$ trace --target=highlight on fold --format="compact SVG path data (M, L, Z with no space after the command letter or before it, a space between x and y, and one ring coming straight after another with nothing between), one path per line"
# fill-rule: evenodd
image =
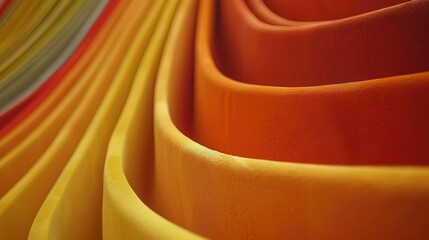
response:
M429 0L342 1L338 0L76 0L0 0L0 239L365 239L429 239L429 27Z

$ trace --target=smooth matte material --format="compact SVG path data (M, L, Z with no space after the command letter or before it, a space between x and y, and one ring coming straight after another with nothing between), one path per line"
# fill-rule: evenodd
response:
M103 218L103 239L199 239L195 235L172 223L167 221L142 202L147 198L148 191L147 187L151 184L151 170L150 163L153 157L152 114L153 92L159 61L169 26L175 12L176 6L179 1L167 1L165 12L157 30L141 63L126 104L111 138L107 155L104 177ZM179 47L175 44L182 41L175 36L182 35L182 30L192 18L192 12L195 7L195 2L186 0L181 2L170 33L165 50L167 52L175 51Z
M101 223L102 219L101 208L102 210L103 168L110 136L126 100L138 66L158 20L159 15L164 5L164 1L157 1L157 3L136 1L130 4L129 9L144 9L144 11L134 12L128 11L120 17L129 21L146 15L144 22L140 24L138 33L132 38L132 42L111 86L97 111L79 145L74 152L43 204L32 226L29 239L45 239L51 235L57 235L65 239L100 239L102 235ZM91 193L83 201L78 192L86 192ZM82 225L79 232L75 233L75 225ZM87 184L87 179L92 179L91 183Z
M108 3L108 0L102 0L82 27L70 43L52 64L44 70L42 74L35 80L33 84L29 86L20 94L15 95L9 99L9 102L4 105L0 110L0 136L4 135L9 130L15 125L22 120L22 112L31 112L32 110L28 110L28 105L32 105L33 110L47 95L53 89L54 89L62 78L58 76L68 71L80 57L88 44L93 38L99 27L101 21L97 19L102 11ZM21 114L21 117L16 117Z
M429 100L429 73L425 72L361 81L350 79L347 83L317 86L277 87L261 85L269 76L259 78L260 84L243 82L244 76L238 79L230 78L216 66L213 58L229 62L230 58L220 58L212 47L217 44L215 18L211 15L204 21L200 21L200 37L196 44L198 49L197 53L192 126L188 126L189 135L207 147L226 153L240 156L292 162L357 165L427 165L429 157L429 142L423 140L429 138L429 112L426 107ZM415 19L426 18L424 13L429 13L429 1L417 1L392 7L389 11ZM403 61L405 65L419 62L427 67L427 58L421 56L417 60ZM244 64L263 62L264 58L247 56ZM414 47L424 42L424 36L408 44ZM416 53L428 54L425 47L415 48ZM223 25L233 25L241 21L224 21ZM267 37L282 33L281 32L266 32ZM427 35L429 31L421 29L418 34ZM250 65L246 68L248 73L255 69ZM240 2L238 1L225 1L226 5ZM375 22L370 20L367 25L376 26ZM280 51L277 56L290 56ZM291 43L281 45L295 48ZM291 31L290 34L297 34L303 31ZM265 46L256 51L263 53ZM273 48L274 44L268 44L266 48ZM236 64L241 64L240 60L235 59ZM225 7L225 11L234 9ZM308 66L302 63L302 69ZM410 9L416 9L411 14ZM284 67L283 72L289 71Z
M23 86L19 94L15 94L9 98L7 102L0 109L0 121L1 123L1 118L5 109L9 109L13 106L17 106L18 102L31 95L38 91L44 84L50 85L50 83L47 83L49 79L57 70L63 66L65 62L69 59L74 52L77 52L77 48L81 43L84 37L89 35L88 33L90 29L94 24L97 18L106 5L109 0L100 0L97 6L93 9L85 20L84 16L81 16L85 21L74 34L71 38L70 42L66 45L64 47L57 57L55 57L50 64L41 70L39 75L34 76L34 74L30 79L32 80L30 84Z
M27 51L8 68L10 73L7 77L9 79L2 85L0 85L0 105L7 105L13 96L22 94L27 88L41 84L36 82L38 76L42 75L44 70L54 61L56 61L61 52L73 39L75 35L85 22L100 2L100 0L96 1L91 1L80 4L77 1L67 8L67 10L57 22L50 27L48 33L43 35L34 45L34 46ZM22 63L22 64L15 72L13 66ZM20 51L14 52L14 56L18 55ZM51 40L49 35L53 35ZM34 57L29 56L34 53ZM73 10L78 11L74 14ZM24 47L21 45L20 50ZM13 59L14 58L8 58L8 60Z
M350 0L346 1L332 0L302 0L298 1L292 0L261 0L275 13L284 18L294 20L311 21L330 20L339 18L343 18L375 11L397 4L408 1L410 0L383 0L379 1L365 0Z
M336 166L289 163L239 157L212 150L193 141L178 130L171 119L185 119L192 107L187 106L188 100L184 98L192 87L192 48L176 48L170 71L160 76L159 81L163 80L165 85L159 85L156 92L155 113L155 162L153 168L153 185L151 197L147 201L154 210L177 224L203 236L214 239L354 239L401 239L405 238L424 239L428 237L428 224L426 220L429 213L429 169L425 167L380 167ZM208 51L207 43L213 14L213 1L207 0L200 3L198 23L196 56ZM211 66L213 62L206 58L196 61L197 65ZM184 116L172 116L173 112Z
M17 166L15 170L7 175L8 183L14 183L10 180L15 180L16 176L20 177L19 182L15 184L0 200L0 235L10 235L20 239L23 235L27 235L36 214L48 193L67 161L73 153L90 122L111 83L111 81L125 54L125 50L129 45L141 20L143 19L144 15L138 15L138 13L144 11L140 8L134 8L129 11L135 12L138 16L135 22L124 25L126 20L119 21L116 26L116 30L111 33L113 37L109 38L103 47L105 54L96 55L100 62L90 65L97 73L90 83L89 87L84 90L84 95L78 99L79 104L64 124L47 149L42 151L38 157L32 152L31 158L26 158L26 164L18 164L17 160L23 162L23 158L17 158L7 162ZM67 105L58 106L54 114L49 115L50 120L45 120L42 124L44 127L40 127L26 139L38 139L38 141L31 142L23 141L24 146L31 148L40 145L41 142L45 141L42 134L49 130L45 128L53 125L49 122L54 120ZM31 166L28 172L24 171ZM16 214L19 208L20 215ZM22 168L18 173L18 167ZM17 175L26 173L22 176ZM0 162L3 163L5 159ZM34 162L33 166L30 165Z
M424 0L407 2L377 11L344 19L294 26L275 26L266 24L257 19L247 8L243 1L226 1L218 1L216 11L217 15L214 32L213 52L215 60L222 72L227 76L245 83L274 86L297 87L326 85L415 73L429 70L427 62L429 55L429 34L423 23L427 21L427 16L429 9L429 2Z
M2 4L6 1L0 0L0 40L0 60L0 75L7 76L0 84L0 97L5 99L3 107L9 109L0 119L0 239L280 239L429 239L429 110L429 32L425 26L429 16L429 0L376 0L302 0L133 0L127 1L111 0L78 47L77 33L83 34L106 0L83 1L59 0L14 1L1 19ZM11 103L22 97L22 101L10 109Z
M369 12L392 6L407 1L405 0L391 0L369 1L347 1L346 6L340 7L346 2L335 0L311 2L310 5L295 1L287 1L281 2L273 0L244 0L246 3L250 11L261 21L271 25L290 25L299 25L318 22L333 20L350 17L361 14L365 14ZM290 20L288 17L284 18L275 13L279 11L290 11L290 6L291 4L295 5L295 9L291 11L295 14L307 14L310 12L317 12L317 14L313 15L313 20L302 21ZM270 9L271 5L274 9ZM319 14L319 18L315 17ZM360 12L355 10L360 9Z

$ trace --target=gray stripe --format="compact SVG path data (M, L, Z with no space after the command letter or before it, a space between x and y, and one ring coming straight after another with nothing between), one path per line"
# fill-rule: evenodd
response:
M62 30L57 35L54 41L46 46L38 55L29 61L15 74L11 77L8 85L0 89L0 112L4 111L8 107L17 102L45 82L70 56L78 46L90 28L106 5L108 0L87 1L78 12Z

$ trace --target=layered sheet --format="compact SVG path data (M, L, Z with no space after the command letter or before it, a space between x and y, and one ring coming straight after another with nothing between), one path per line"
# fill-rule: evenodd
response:
M132 0L128 1L108 0L49 0L45 1L2 0L0 6L0 239L363 239L429 239L429 29L429 0L342 1L338 0Z

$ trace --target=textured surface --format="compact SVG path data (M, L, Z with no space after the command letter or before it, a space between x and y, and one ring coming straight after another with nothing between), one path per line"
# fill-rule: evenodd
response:
M0 239L339 239L429 239L429 107L429 1L383 0L379 1L299 0L88 0L2 0L0 4Z

